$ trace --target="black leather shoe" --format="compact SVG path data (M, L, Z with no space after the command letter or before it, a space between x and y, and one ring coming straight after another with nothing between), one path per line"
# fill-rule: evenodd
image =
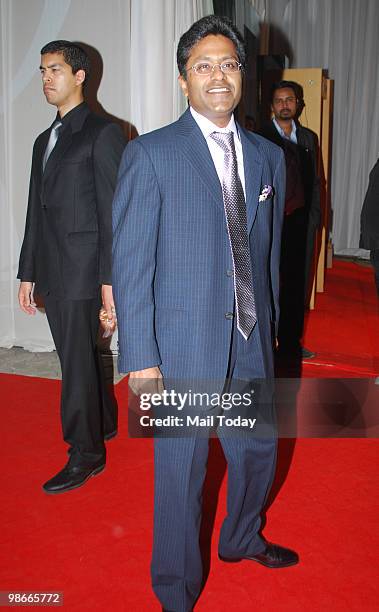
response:
M44 491L49 494L56 494L65 492L81 486L85 484L89 478L98 474L105 469L105 464L101 464L96 466L70 466L67 464L61 471L43 485Z
M118 432L118 430L117 429L109 433L104 434L104 440L107 441L111 440L112 439L117 436Z
M282 568L296 565L299 561L299 557L297 553L291 550L272 543L266 543L266 548L260 553L256 555L237 558L222 557L219 553L219 559L225 562L238 562L244 559L247 560L253 560L269 568Z

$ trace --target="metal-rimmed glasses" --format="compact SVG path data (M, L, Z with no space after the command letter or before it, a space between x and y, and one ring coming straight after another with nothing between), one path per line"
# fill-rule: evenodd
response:
M224 74L231 74L239 72L241 70L242 64L235 60L231 59L220 63L211 64L210 62L202 61L204 62L199 62L189 68L193 70L195 74L203 76L207 76L213 73L213 71L217 65Z

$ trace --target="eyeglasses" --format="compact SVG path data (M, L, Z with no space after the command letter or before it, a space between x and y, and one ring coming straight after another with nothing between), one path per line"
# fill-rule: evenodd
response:
M212 74L217 65L224 74L230 74L235 73L241 70L242 64L235 60L228 60L221 63L217 63L213 64L206 62L199 62L189 68L192 70L198 75L202 75L206 76Z
M289 97L285 98L275 98L273 101L273 103L277 105L286 103L292 103L296 102L296 98L294 97Z

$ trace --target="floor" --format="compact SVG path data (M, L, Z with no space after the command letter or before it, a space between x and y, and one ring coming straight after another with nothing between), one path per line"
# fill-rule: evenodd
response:
M61 371L58 357L56 351L48 352L33 352L27 351L19 347L14 347L10 349L0 348L0 373L7 373L52 379L61 379ZM118 373L117 368L117 357L109 353L103 353L103 359L108 379L113 377L115 385L125 376Z

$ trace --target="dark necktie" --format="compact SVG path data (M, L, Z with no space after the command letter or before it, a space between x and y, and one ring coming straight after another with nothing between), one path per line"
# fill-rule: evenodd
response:
M210 135L224 151L224 170L222 184L223 199L234 269L235 298L236 302L237 326L243 337L247 340L256 322L256 315L254 295L253 291L251 259L247 229L246 203L243 190L238 171L233 132L215 132Z
M48 159L50 155L56 144L58 138L60 126L61 127L63 122L57 121L53 124L53 126L51 130L49 140L47 145L45 151L43 158L43 172L45 169L45 167Z

